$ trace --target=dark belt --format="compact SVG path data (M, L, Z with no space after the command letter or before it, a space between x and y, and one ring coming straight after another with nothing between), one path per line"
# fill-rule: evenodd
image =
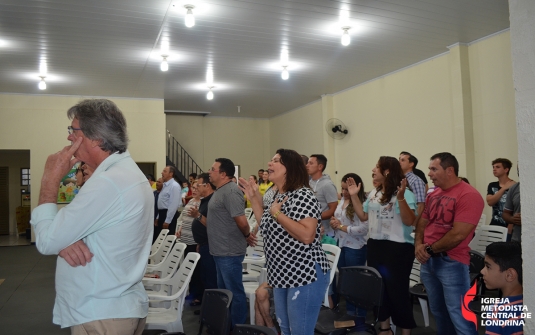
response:
M440 252L438 253L432 253L434 254L430 257L444 257L448 256L447 252Z

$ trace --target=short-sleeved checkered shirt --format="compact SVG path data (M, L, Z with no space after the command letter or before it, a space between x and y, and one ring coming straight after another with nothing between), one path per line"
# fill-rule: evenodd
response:
M417 204L418 203L424 203L425 201L426 196L425 189L425 185L421 178L417 177L412 171L405 174L406 178L410 187L410 188L415 195Z

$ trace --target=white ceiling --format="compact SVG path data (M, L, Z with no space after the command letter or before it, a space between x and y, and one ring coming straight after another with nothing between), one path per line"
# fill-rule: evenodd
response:
M166 110L203 111L212 115L266 118L282 113L319 99L322 94L334 93L445 52L450 44L471 42L509 27L508 1L504 0L350 0L343 1L311 0L290 1L272 0L26 0L0 0L0 92L147 98L164 98ZM346 47L341 45L340 13L349 13L351 44ZM170 40L169 72L160 72L160 48L162 39ZM288 48L290 78L286 82L281 79L280 55L282 48ZM47 61L47 91L40 91L37 86L41 59ZM196 24L193 28L184 27L185 4L193 4ZM206 72L211 65L214 76L214 100L207 101Z

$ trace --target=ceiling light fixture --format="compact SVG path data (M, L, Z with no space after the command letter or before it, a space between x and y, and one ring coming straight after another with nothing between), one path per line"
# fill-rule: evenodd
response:
M161 63L160 66L161 71L165 72L168 71L169 66L167 60L167 55L162 55L162 59L163 58Z
M192 5L186 5L184 6L187 10L187 12L185 16L185 26L189 28L193 27L195 24L195 19L193 15L192 10L196 7Z
M284 80L290 79L289 78L289 73L287 69L287 66L283 66L283 69L281 74L281 78Z
M341 39L341 43L343 46L347 46L349 45L351 40L348 31L352 28L348 26L344 26L343 28L342 26L343 33Z
M38 88L41 90L45 90L47 87L45 80L46 76L38 76L42 79L41 80L38 85Z
M214 96L214 95L212 90L213 86L211 86L210 85L209 90L206 96L207 100L213 100Z

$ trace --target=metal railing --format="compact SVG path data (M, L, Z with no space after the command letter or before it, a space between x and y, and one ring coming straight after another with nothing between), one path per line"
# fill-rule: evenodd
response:
M167 129L167 156L170 162L172 162L186 180L191 173L200 174L204 172L191 156L179 143Z

